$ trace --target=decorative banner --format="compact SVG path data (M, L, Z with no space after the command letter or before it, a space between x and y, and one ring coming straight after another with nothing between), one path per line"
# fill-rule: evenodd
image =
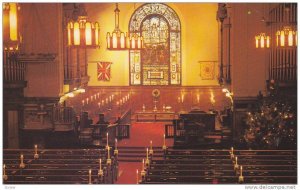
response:
M109 81L111 76L110 72L111 70L111 66L112 62L98 62L97 65L97 76L99 81Z
M200 62L200 75L203 80L213 80L214 78L214 62Z

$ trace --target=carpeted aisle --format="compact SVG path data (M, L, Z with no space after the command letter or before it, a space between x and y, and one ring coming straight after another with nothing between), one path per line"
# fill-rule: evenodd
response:
M163 143L163 137L165 130L165 123L151 122L147 123L132 123L130 131L130 139L124 139L118 142L118 147L131 147L137 147L138 150L140 150L140 147L150 147L150 142L152 139L153 147L162 147ZM119 173L118 180L116 184L137 184L136 170L141 171L142 167L142 161L136 162L125 162L119 161ZM173 146L173 139L166 139L166 146ZM122 149L118 150L121 151ZM140 179L140 173L139 174Z
M118 146L123 147L148 147L150 146L150 142L152 139L153 146L156 146L161 147L163 144L163 136L165 132L165 127L164 127L166 123L158 122L150 122L146 123L133 123L131 124L130 135L130 139L125 139L121 140L118 144ZM173 140L172 138L170 139L166 139L166 145L169 146L173 146Z

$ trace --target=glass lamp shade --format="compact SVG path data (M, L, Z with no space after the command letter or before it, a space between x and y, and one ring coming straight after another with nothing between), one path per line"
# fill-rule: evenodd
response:
M70 21L67 26L68 40L68 46L74 47L91 48L95 48L99 47L99 34L100 30L99 23L97 22L93 23L85 20L74 21Z
M19 48L20 40L18 28L18 12L20 9L20 8L17 3L5 3L3 6L3 42L4 50L7 51L17 51Z
M278 30L276 33L276 46L279 47L296 47L297 45L297 31L292 30L291 27L286 26L286 27L283 28L283 30Z
M265 33L261 33L260 35L255 36L255 40L256 48L270 48L270 36L266 36Z
M115 30L111 33L108 32L106 36L107 45L107 49L110 50L126 50L127 48L127 37L125 33L120 31L121 30Z

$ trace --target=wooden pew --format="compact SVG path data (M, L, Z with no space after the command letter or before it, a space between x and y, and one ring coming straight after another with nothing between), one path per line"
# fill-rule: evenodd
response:
M107 151L103 149L103 150L96 149L92 150L88 149L79 149L67 150L59 149L55 150L52 149L48 150L38 150L39 156L38 160L33 158L34 150L4 150L4 164L6 164L8 179L3 183L8 184L56 184L54 183L69 184L88 183L88 172L90 168L92 172L93 183L113 183L117 179L118 171L118 166L117 157L113 157L113 150L110 151L111 159L112 160L111 165L106 165L107 155ZM99 161L100 157L102 160L102 168L104 173L103 177L98 177ZM25 168L19 168L20 160L20 152L24 155Z

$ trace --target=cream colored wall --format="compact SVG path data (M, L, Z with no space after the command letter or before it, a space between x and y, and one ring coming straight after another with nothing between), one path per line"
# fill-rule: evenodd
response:
M181 21L182 39L182 85L187 86L218 85L217 80L202 80L200 76L200 66L199 61L218 61L218 25L216 18L217 4L215 3L206 4L202 3L166 3L176 11ZM115 4L107 3L92 3L90 4L86 4L88 15L91 21L98 21L100 24L100 38L101 48L96 50L88 50L88 74L90 77L89 86L129 86L129 55L128 51L110 51L106 50L106 33L114 30L114 14ZM119 3L120 15L120 27L124 32L128 32L128 24L131 16L134 11L134 3ZM97 61L108 61L113 62L111 69L111 80L108 82L97 81ZM136 3L136 7L143 5L140 3ZM215 65L216 71L217 76L217 65Z
M268 10L263 8L263 4L243 3L238 4L231 4L232 10L232 56L232 89L235 97L252 97L257 95L259 91L265 92L266 88L267 70L268 54L268 50L264 49L255 49L255 36L262 32L267 32L267 29L265 23L261 21L263 15L263 10ZM274 42L274 39L271 40Z
M55 60L53 62L41 63L26 63L26 70L25 77L27 82L27 86L24 90L24 95L27 97L58 97L63 91L63 68L62 37L62 4L48 3L25 3L21 5L22 16L23 20L22 25L21 32L23 40L21 49L21 53L32 54L32 53L37 54L41 53L44 54L53 53L57 55Z

